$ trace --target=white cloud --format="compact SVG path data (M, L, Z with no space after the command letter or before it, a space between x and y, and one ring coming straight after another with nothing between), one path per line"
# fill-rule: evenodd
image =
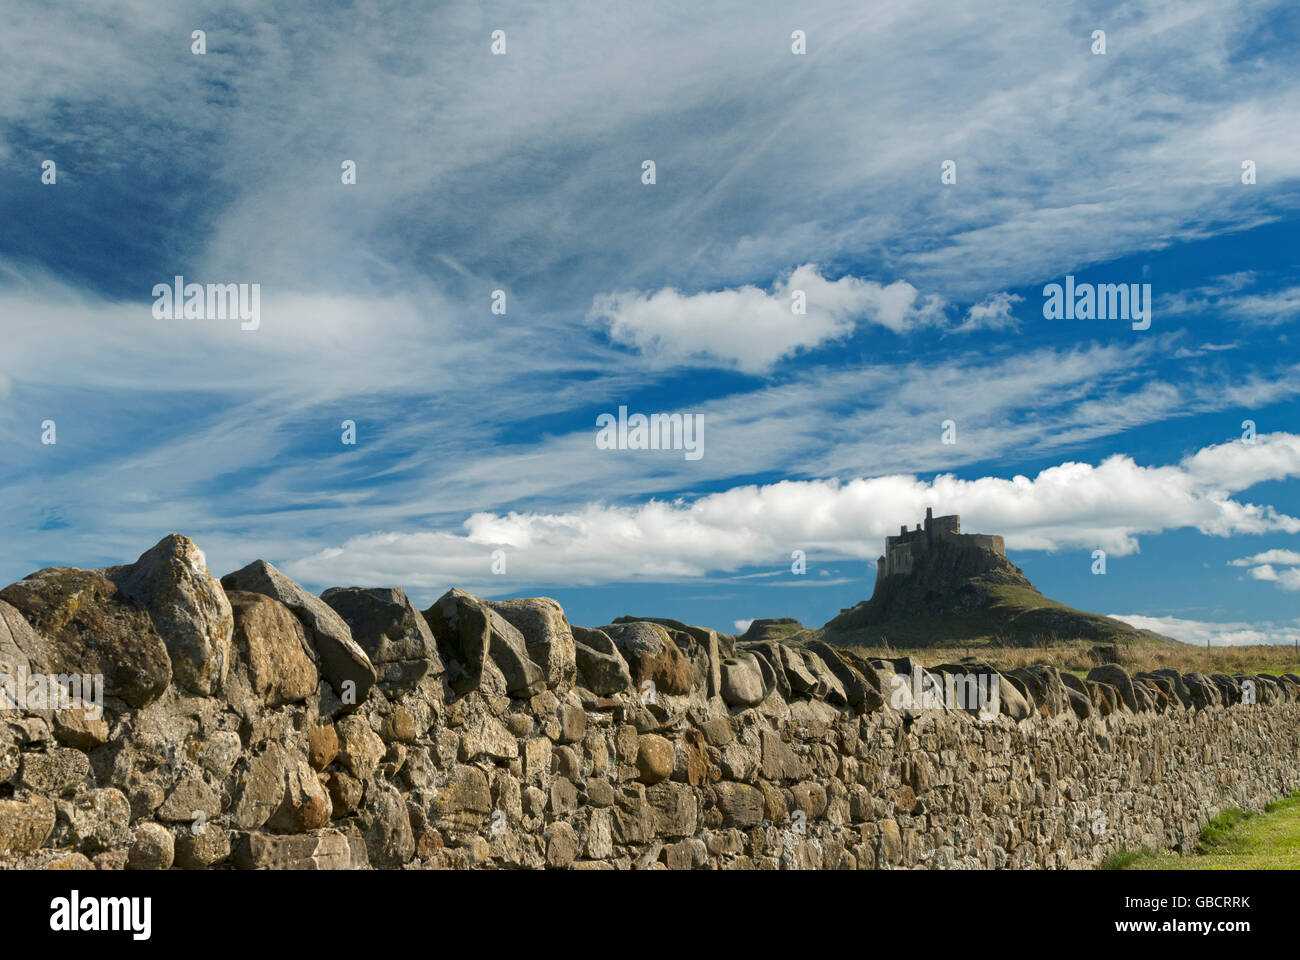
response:
M1223 344L1215 344L1206 342L1195 348L1181 347L1173 354L1175 359L1188 359L1203 356L1207 354L1223 352L1237 349L1239 344L1235 343Z
M1018 322L1010 311L1014 303L1023 301L1024 297L1006 292L994 293L968 309L964 322L952 330L955 333L968 332L981 329L998 330L1008 330L1018 328Z
M1231 500L1223 490L1242 475L1271 480L1300 476L1300 436L1260 435L1243 456L1261 458L1273 472L1244 470L1235 458L1227 475L1207 475L1208 459L1189 458L1178 466L1146 467L1125 456L1112 456L1096 466L1070 461L1028 477L963 479L943 474L931 482L900 475L846 481L821 480L738 487L692 500L652 501L634 507L593 503L565 513L477 513L465 522L463 535L434 532L366 534L288 565L289 574L311 583L394 583L427 588L494 583L488 574L491 550L506 549L511 580L534 584L581 584L697 578L751 566L784 564L792 549L803 549L812 557L875 558L885 537L932 506L937 514L959 513L966 531L1003 534L1009 550L1104 549L1115 556L1137 552L1139 535L1189 527L1213 536L1275 532L1300 533L1300 521L1270 507ZM1289 461L1273 455L1273 446L1292 451Z
M1277 563L1287 565L1300 566L1300 551L1280 549L1274 549L1255 554L1251 556L1237 559L1229 562L1231 566L1245 567L1261 564L1270 564Z
M1300 317L1300 285L1262 293L1244 294L1240 292L1256 283L1257 275L1251 271L1243 271L1213 278L1209 283L1162 296L1157 307L1162 315L1195 314L1211 312L1218 316L1263 327L1277 326Z
M1287 591L1300 591L1300 552L1282 549L1274 549L1229 561L1229 566L1249 568L1248 575L1254 579L1275 584L1281 589Z
M795 479L923 473L1008 458L1045 460L1082 443L1141 425L1232 405L1263 406L1300 391L1300 367L1221 379L1191 376L1176 384L1157 378L1149 365L1167 352L1166 338L995 355L964 354L895 364L874 363L797 371L780 381L691 404L709 422L708 456L697 462L596 450L593 428L502 437L523 411L559 416L606 401L611 410L632 391L655 383L655 374L620 351L575 341L563 327L532 316L533 347L520 351L514 324L475 324L471 306L428 292L349 297L264 293L262 329L250 333L217 321L155 322L146 301L114 304L41 280L30 280L0 296L13 335L0 360L0 374L13 380L14 402L0 405L0 441L11 453L0 466L0 522L11 529L8 576L25 575L29 558L56 555L77 562L116 562L178 528L202 541L217 569L233 569L258 556L287 561L376 531L451 530L473 511L579 513L594 491L615 504L729 483L762 470ZM1196 460L1203 482L1238 489L1253 478L1275 475L1295 453L1275 433L1233 468L1242 444L1203 450ZM53 462L31 429L57 404L62 459ZM69 526L55 535L38 529L26 503L57 503ZM334 446L343 417L358 419L364 442L356 449ZM961 410L959 444L940 445L938 423ZM126 408L151 429L128 439L120 434ZM467 555L440 575L457 579L478 562ZM168 416L158 421L159 397L166 397Z
M381 4L358 3L343 47L303 3L225 19L204 59L189 56L187 37L196 6L118 3L97 30L84 30L81 5L15 0L0 45L10 82L0 86L0 115L12 120L15 163L29 162L29 139L77 155L99 135L115 143L96 166L114 173L141 170L157 152L149 130L185 127L197 135L168 145L171 169L211 180L223 199L196 253L214 268L328 278L439 265L454 273L522 280L580 269L585 281L569 288L587 306L593 289L736 284L810 260L826 264L850 251L878 255L923 289L962 299L1060 274L1064 270L1267 219L1274 203L1286 209L1300 164L1296 76L1283 48L1255 47L1277 3L1182 0L1113 8L1107 22L1141 58L1087 54L1088 23L1066 6L986 0L956 16L944 0L802 11L811 46L807 58L790 57L788 4L758 0L741 10L666 0L655 18L588 0L573 3L561 43L552 13L536 5L505 2L494 8L515 39L508 56L485 61L481 19L471 8L385 16ZM360 161L359 204L340 199L339 151ZM1247 146L1262 172L1259 189L1230 189ZM154 216L153 233L171 230L195 249L193 220ZM439 242L430 256L410 235L436 210ZM636 182L647 150L660 161L660 182L651 190ZM939 188L936 158L959 161L959 185ZM58 118L92 108L98 123L59 124ZM95 175L70 163L69 178Z
M1271 644L1295 644L1300 635L1300 625L1267 623L1255 624L1240 622L1211 622L1169 617L1156 617L1132 614L1108 614L1139 629L1148 629L1186 643L1204 647L1208 642L1210 646L1233 646Z
M36 144L95 164L60 164L68 185L98 179L92 219L48 218L48 250L73 249L86 235L132 254L106 272L61 256L60 275L119 276L142 261L206 279L259 279L282 319L257 335L137 323L138 305L92 303L78 314L59 296L22 296L3 261L5 341L0 370L15 402L0 404L8 556L121 559L175 526L204 537L216 564L238 556L301 557L373 530L447 529L474 510L551 509L570 516L593 489L617 502L752 475L757 464L777 475L840 477L944 469L1012 455L1037 462L1093 438L1203 410L1271 403L1300 380L1237 369L1230 380L1157 378L1135 347L940 358L800 374L769 389L708 398L710 454L697 475L674 462L596 457L589 433L501 437L521 413L556 418L632 387L657 387L647 358L597 344L581 322L596 290L738 291L802 262L912 283L818 278L832 297L859 298L864 314L814 316L789 340L766 320L771 343L732 344L707 315L705 348L668 326L664 349L755 372L865 321L896 330L930 322L945 296L961 302L1097 262L1255 223L1292 208L1300 158L1300 84L1289 58L1242 42L1266 23L1270 4L1183 0L1113 10L1133 57L1090 57L1078 17L1064 7L990 2L956 15L941 2L805 11L812 46L807 61L788 55L788 5L758 2L739 12L670 2L653 18L580 0L558 38L553 11L532 4L499 8L511 28L511 55L489 60L478 13L466 7L392 17L362 0L343 46L305 4L228 20L205 60L187 53L193 11L132 0L105 13L107 29L84 30L82 7L16 0L0 42L11 83L0 86L0 150L25 169ZM215 203L141 208L137 172L156 167L155 128L194 133L168 147L168 179ZM352 413L361 395L375 398L360 457L322 451L314 439ZM62 474L17 440L52 399L60 400ZM31 502L59 502L75 523L64 540L31 533ZM1244 143L1267 174L1258 191L1233 187ZM938 448L934 424L962 409L960 446ZM511 291L509 321L487 317L485 292L499 286ZM939 188L936 156L959 159L960 187ZM337 183L342 151L361 163L356 191ZM660 159L660 183L650 191L635 177L645 156ZM65 425L103 442L63 445ZM777 294L750 287L764 318ZM1218 297L1247 285L1229 278L1203 294Z
M733 622L733 625L737 633L743 633L748 630L754 621L752 618L751 619L743 620L738 619Z
M776 283L771 294L753 286L685 294L671 287L651 293L628 292L600 294L594 299L587 322L606 328L612 341L630 346L664 365L705 360L751 373L764 372L784 357L848 336L859 318L901 333L943 321L944 300L936 295L923 296L911 284L901 280L886 285L852 276L827 281L815 264L804 264ZM793 313L794 296L801 292L805 300L806 315Z
M1278 479L1294 475L1295 464L1300 461L1300 435L1280 432L1258 437L1253 444L1242 439L1206 447L1183 461L1183 466L1187 473L1199 483L1218 486L1226 490L1240 490L1269 479Z
M1263 294L1251 295L1233 300L1224 305L1224 310L1230 317L1269 327L1292 321L1300 316L1300 285Z

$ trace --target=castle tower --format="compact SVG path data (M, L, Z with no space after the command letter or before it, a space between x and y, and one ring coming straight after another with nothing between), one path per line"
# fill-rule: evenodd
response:
M962 534L960 516L955 514L935 517L932 507L926 507L924 523L917 523L914 531L901 524L898 536L886 536L885 551L877 565L877 578L911 573L916 563L930 550L945 547L962 549L975 548L989 549L1005 557L1005 547L1001 535Z

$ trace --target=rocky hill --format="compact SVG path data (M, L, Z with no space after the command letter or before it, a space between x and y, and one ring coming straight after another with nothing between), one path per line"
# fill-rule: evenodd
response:
M918 648L961 644L1036 645L1042 642L1078 640L1111 644L1177 643L1171 638L1097 614L1077 610L1043 596L1018 567L1006 557L1001 537L960 534L959 517L926 518L926 525L887 539L887 552L878 560L876 584L871 598L841 612L819 631L820 638L834 644Z
M1165 671L1132 677L1114 665L1099 666L1086 681L1044 666L1003 672L973 661L925 670L908 659L870 660L819 642L733 638L674 620L628 617L594 629L569 624L558 602L543 597L490 602L454 588L421 612L399 588L333 588L316 597L261 560L216 581L194 542L172 534L129 565L93 570L62 567L43 570L0 590L0 867L30 869L802 868L1086 866L1120 846L1188 844L1220 803L1256 807L1300 785L1300 676L1214 677ZM1159 805L1131 785L1153 775L1161 780ZM994 693L991 699L953 699L960 681ZM1116 827L1097 834L1097 810ZM1050 791L1035 771L1054 770Z
M754 619L743 634L738 639L745 641L785 640L804 633L805 629L799 621L793 618Z

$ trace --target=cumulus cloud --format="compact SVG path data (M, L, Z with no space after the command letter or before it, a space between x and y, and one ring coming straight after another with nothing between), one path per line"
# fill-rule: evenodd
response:
M1274 549L1255 554L1249 557L1241 558L1230 561L1230 565L1239 567L1278 563L1287 565L1300 566L1300 551L1280 549Z
M1274 583L1282 590L1291 591L1300 591L1300 551L1281 549L1274 549L1230 561L1229 566L1248 568L1248 575L1257 580Z
M770 293L754 286L686 294L672 287L650 293L619 292L596 295L588 315L589 324L606 327L610 339L665 363L701 361L753 373L766 371L783 358L842 338L853 332L858 319L901 333L943 321L945 301L936 294L924 295L903 279L887 285L851 276L828 281L815 264L804 264L776 283ZM803 299L804 314L794 312L798 299Z
M1148 629L1186 643L1202 646L1234 646L1268 644L1295 644L1300 637L1300 624L1281 624L1269 623L1253 624L1242 622L1208 622L1164 616L1158 617L1130 614L1108 614L1139 629Z
M430 569L429 579L487 574L483 548L454 526L477 509L577 512L592 490L616 502L750 481L760 461L767 477L885 476L995 462L1053 463L1095 438L1212 409L1262 407L1295 393L1295 371L1260 374L1282 351L1255 349L1264 323L1234 325L1244 342L1229 376L1147 369L1160 350L1156 336L1122 347L953 357L930 351L864 351L871 365L807 372L753 391L699 383L711 430L708 459L685 475L682 460L609 459L593 447L587 409L673 377L627 346L753 372L856 332L934 329L946 298L963 304L1087 266L1292 215L1300 176L1300 83L1284 45L1258 45L1279 2L1183 0L1112 11L1134 58L1091 58L1069 8L989 0L977 18L1000 29L979 31L935 0L869 10L808 9L802 16L812 44L805 71L774 38L789 36L789 4L757 2L742 11L667 0L659 17L582 0L556 43L554 13L533 3L498 8L511 33L511 56L484 61L481 15L468 5L392 17L365 1L349 17L349 44L333 43L337 25L301 1L215 20L201 66L187 49L197 5L120 4L86 31L83 5L15 0L0 46L12 83L0 86L0 153L25 170L54 150L71 193L8 177L0 191L21 230L0 232L0 312L8 335L0 355L0 445L0 512L10 568L33 557L114 563L172 528L201 535L214 563L309 556L373 531L445 532L339 557L340 579ZM734 293L769 319L738 331L701 309L703 340L651 320L608 345L584 323L597 291ZM162 330L131 302L172 274L263 283L265 324L255 336L195 323ZM12 265L48 261L88 299L84 308L24 283ZM807 264L828 307L790 320L786 269ZM960 446L919 443L915 425L934 422L963 410ZM1231 189L1244 144L1251 144L1268 189ZM938 188L935 157L963 157L961 192ZM1201 298L1259 293L1244 275L1211 282ZM59 415L59 449L40 448L33 427L46 415ZM67 518L66 532L35 531L33 502ZM192 134L169 145L164 180L158 179L156 129ZM361 420L361 448L337 449L341 418ZM509 321L487 315L487 291L510 291ZM647 155L660 159L660 184L644 189L635 175ZM1288 291L1275 303L1244 300L1241 316L1289 310ZM357 158L361 183L341 189L339 160ZM989 323L1005 316L991 297L965 317Z
M1019 324L1011 312L1012 304L1023 301L1021 296L1007 292L1000 292L991 295L968 309L964 321L952 331L956 333L969 332L981 329L998 330L1015 329Z
M1300 436L1271 433L1221 446L1241 448L1240 456L1206 455L1210 447L1172 466L1141 466L1128 456L1113 456L1096 465L1068 461L1029 477L962 479L949 474L926 481L913 476L804 481L742 486L690 500L658 501L629 506L594 503L566 513L476 513L464 521L464 532L371 533L289 564L288 573L309 583L392 582L433 589L453 584L503 586L488 574L492 550L505 550L510 580L525 584L581 584L698 578L751 566L784 563L795 548L812 556L873 559L900 522L922 516L927 506L939 514L959 513L966 531L1003 533L1009 550L1103 549L1116 556L1138 551L1140 535L1187 527L1212 536L1277 532L1300 533L1300 521L1269 506L1236 501L1227 494L1261 480L1300 476ZM1246 470L1251 457L1265 466Z
M1205 447L1183 461L1183 468L1197 483L1218 486L1226 490L1240 490L1270 479L1279 479L1294 475L1295 464L1300 461L1300 435L1281 432L1255 438L1255 442L1240 440Z

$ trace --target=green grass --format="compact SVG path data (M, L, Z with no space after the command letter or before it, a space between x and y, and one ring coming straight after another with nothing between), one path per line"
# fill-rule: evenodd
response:
M1139 850L1118 850L1107 856L1097 867L1101 870L1114 870L1139 869L1133 865L1141 861L1147 859L1157 858L1163 855L1162 852L1149 847L1144 847Z
M1238 869L1263 870L1300 869L1300 792L1268 805L1262 815L1229 807L1204 827L1194 854L1187 856L1145 849L1138 851L1116 851L1099 864L1100 869L1125 870L1215 870Z
M1288 645L1262 645L1206 648L1184 644L1132 644L1118 646L1119 665L1131 674L1170 668L1182 673L1266 674L1279 675L1286 673L1300 674L1300 650ZM1093 641L1080 640L1071 642L1045 642L1039 645L1000 647L975 643L951 643L920 647L909 647L899 644L858 645L847 648L863 658L910 656L927 668L970 658L982 660L1000 670L1043 664L1083 677L1099 662L1092 653ZM794 642L815 637L808 635L792 637Z
M753 639L765 641L783 641L807 632L806 628L796 620L788 623L771 623L763 626L758 637Z

